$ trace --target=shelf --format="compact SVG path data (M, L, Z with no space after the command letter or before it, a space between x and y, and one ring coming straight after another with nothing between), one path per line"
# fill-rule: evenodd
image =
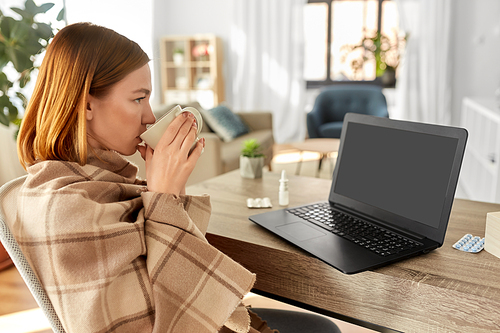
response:
M212 62L208 61L201 61L185 62L181 64L178 64L172 61L168 62L164 62L164 65L167 67L177 68L182 67L205 67L209 68L212 66Z
M214 35L210 34L202 34L190 36L166 36L162 38L160 43L161 49L161 75L162 103L167 104L198 102L205 108L211 108L224 101L224 85L222 73L222 51L220 39ZM206 98L207 93L211 93L211 98Z

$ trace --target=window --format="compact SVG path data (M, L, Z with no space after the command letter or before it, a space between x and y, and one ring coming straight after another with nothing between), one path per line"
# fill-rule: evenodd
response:
M400 50L404 45L404 38L400 36L398 26L399 18L395 1L391 0L309 0L304 12L305 36L305 52L304 73L308 88L313 88L343 82L372 82L387 86L393 86L395 82L395 72L399 63Z

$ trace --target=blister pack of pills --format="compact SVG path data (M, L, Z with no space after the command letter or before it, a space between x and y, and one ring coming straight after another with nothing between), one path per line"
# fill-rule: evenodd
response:
M453 245L453 248L466 252L473 253L477 253L481 251L484 247L484 245L485 239L478 236L473 236L470 234L466 234L458 241Z
M266 197L264 198L248 198L247 201L247 207L250 208L271 208L272 206L270 199L271 198Z

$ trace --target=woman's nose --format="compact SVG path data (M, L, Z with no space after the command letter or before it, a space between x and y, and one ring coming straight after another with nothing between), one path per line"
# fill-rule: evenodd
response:
M148 105L145 111L144 112L143 119L143 123L146 124L146 125L155 123L156 119L151 107L148 102Z

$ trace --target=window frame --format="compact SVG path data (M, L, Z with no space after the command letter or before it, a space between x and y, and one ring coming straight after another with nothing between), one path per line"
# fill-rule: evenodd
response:
M344 1L342 0L308 0L307 3L327 3L327 51L326 58L327 56L326 67L326 80L306 80L306 89L316 89L331 85L342 84L374 84L378 85L383 86L383 85L379 77L374 80L346 81L337 81L331 79L331 53L332 31L332 27L331 23L332 17L332 2L337 1ZM378 0L377 32L381 30L382 18L382 7L384 0Z

